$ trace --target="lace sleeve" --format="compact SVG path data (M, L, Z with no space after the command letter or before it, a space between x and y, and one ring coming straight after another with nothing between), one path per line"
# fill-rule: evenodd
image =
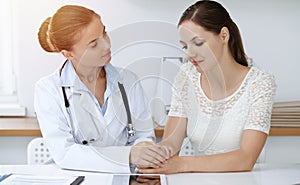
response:
M188 75L187 71L189 66L186 64L184 64L180 69L175 78L172 89L172 98L170 111L168 115L170 116L183 117L187 117L187 110L188 82Z
M275 96L276 86L275 81L273 76L268 74L263 74L262 76L253 81L250 85L250 97L249 103L250 101L249 115L248 120L244 128L245 129L249 129L261 131L267 134L269 134L271 117L273 102L274 94Z

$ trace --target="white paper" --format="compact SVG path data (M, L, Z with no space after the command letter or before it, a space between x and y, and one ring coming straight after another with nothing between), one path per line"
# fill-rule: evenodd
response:
M33 175L29 175L13 174L6 179L0 183L2 185L39 185L43 184L48 185L69 185L78 177L76 176L47 176Z

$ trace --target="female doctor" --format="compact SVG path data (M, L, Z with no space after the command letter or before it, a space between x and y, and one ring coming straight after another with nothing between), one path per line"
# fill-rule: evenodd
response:
M34 104L41 131L55 163L63 168L70 169L119 173L130 173L130 167L134 166L141 167L158 167L164 164L168 151L153 142L154 138L153 126L147 101L142 88L135 74L126 70L115 67L111 64L110 40L99 15L93 11L82 6L68 5L60 8L52 17L48 17L42 24L39 30L38 36L41 47L48 52L59 52L67 59L59 69L52 74L39 80L35 87Z

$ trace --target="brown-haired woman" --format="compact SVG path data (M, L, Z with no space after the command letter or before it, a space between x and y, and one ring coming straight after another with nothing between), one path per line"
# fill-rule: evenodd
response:
M119 173L130 173L130 164L147 167L159 166L164 160L165 153L161 146L153 145L154 134L151 116L143 90L134 73L115 67L111 63L110 40L99 15L85 7L73 5L66 5L57 10L53 16L46 19L41 25L38 36L41 47L48 52L61 53L66 59L63 65L52 74L39 80L36 84L34 106L43 137L54 161L62 168ZM123 101L119 81L123 85L127 93L132 123L127 121L131 121L128 117Z
M141 169L141 173L169 173L192 172L218 172L241 171L251 171L264 146L270 127L270 121L273 99L276 87L273 76L255 67L248 64L237 25L233 22L225 8L220 4L214 1L198 1L185 10L179 22L178 27L180 42L185 53L190 62L183 65L175 80L171 108L161 145L171 147L173 157L161 168L155 169ZM195 151L195 156L178 156L179 151L185 137L189 139Z

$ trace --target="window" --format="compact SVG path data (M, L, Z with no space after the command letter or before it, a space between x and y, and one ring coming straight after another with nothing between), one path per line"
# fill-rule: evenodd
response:
M8 0L1 0L0 3L0 44L0 116L25 116L25 109L19 106L18 103L17 93L16 86L16 80L14 70L13 46L13 24L12 19L13 21L12 14L12 1Z
M13 78L13 71L12 50L12 18L10 2L9 0L2 0L0 3L0 14L1 12L0 20L1 24L0 31L0 36L1 40L0 45L0 72L0 94L1 96L5 95L5 96L14 94L15 92Z

